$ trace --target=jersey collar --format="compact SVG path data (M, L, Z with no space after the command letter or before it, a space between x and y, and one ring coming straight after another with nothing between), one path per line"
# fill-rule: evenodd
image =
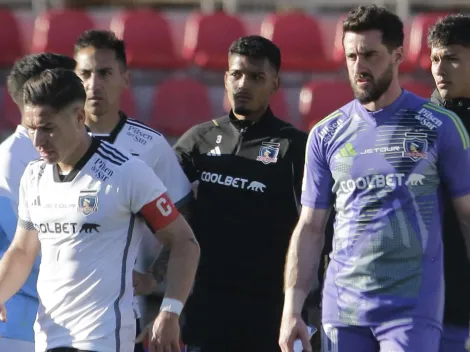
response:
M86 128L87 132L92 134L95 137L101 140L103 140L112 144L114 144L115 141L125 124L127 120L127 116L124 112L120 111L119 112L119 117L120 117L119 121L112 131L108 134L93 134L87 125Z
M83 168L96 151L101 143L99 139L92 137L91 143L86 153L82 157L75 165L69 174L62 178L59 172L57 164L53 164L53 178L55 182L69 182L73 181L82 168Z
M228 115L228 116L233 126L238 130L239 130L250 127L254 125L263 125L267 122L268 122L274 118L274 113L273 115L272 111L269 106L268 107L265 113L261 116L259 120L255 122L244 120L238 120L231 109Z

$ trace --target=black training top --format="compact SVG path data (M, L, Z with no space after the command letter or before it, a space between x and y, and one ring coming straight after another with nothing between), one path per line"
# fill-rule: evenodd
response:
M300 208L300 198L307 134L279 119L268 109L258 122L240 121L232 114L195 126L185 133L174 147L184 170L191 182L199 181L194 212L191 217L194 231L201 247L201 258L196 280L196 285L248 295L267 295L272 298L282 294L284 265L290 237L297 222Z

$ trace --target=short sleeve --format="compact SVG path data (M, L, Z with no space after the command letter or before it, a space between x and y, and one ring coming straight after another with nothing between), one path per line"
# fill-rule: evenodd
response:
M177 157L174 151L165 139L163 139L158 146L159 152L159 158L157 159L153 169L155 174L158 176L165 186L169 197L178 209L179 208L192 198L192 191L190 183L178 161Z
M132 213L136 214L147 204L151 202L167 192L166 188L158 176L156 176L152 169L141 160L137 158L132 158L127 161L127 163L124 176L125 178L124 182L127 189L127 198Z
M320 208L327 209L331 207L333 200L332 187L333 183L333 179L316 128L314 127L310 133L307 142L305 156L305 162L301 201L302 205L312 208Z
M438 167L441 180L451 197L455 198L470 194L470 177L465 177L470 174L470 139L466 129L459 117L450 111L446 111L449 118L446 115L445 123L440 128L438 138Z
M19 190L18 214L18 218L23 221L27 222L31 222L27 199L28 199L27 195L28 175L29 175L31 171L30 167L27 167L21 178Z
M176 143L173 148L176 153L179 163L191 183L199 180L199 171L196 165L195 160L198 154L197 147L197 126L194 126L182 135Z
M128 161L125 177L126 188L128 188L127 195L131 212L142 216L152 231L157 231L164 228L177 218L179 214L175 206L167 194L166 189L161 180L156 176L151 168L141 160L136 158L133 158Z

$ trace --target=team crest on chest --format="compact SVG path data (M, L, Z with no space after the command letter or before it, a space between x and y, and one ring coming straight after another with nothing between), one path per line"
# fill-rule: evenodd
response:
M421 159L425 159L427 156L428 146L428 142L425 135L418 136L407 136L404 141L404 156L408 157L415 162Z
M263 142L258 154L257 161L260 161L265 164L276 163L278 159L277 159L279 152L280 144L278 143L271 143Z
M98 198L97 191L81 191L79 196L78 203L78 211L83 213L86 216L94 212L97 212L98 208Z

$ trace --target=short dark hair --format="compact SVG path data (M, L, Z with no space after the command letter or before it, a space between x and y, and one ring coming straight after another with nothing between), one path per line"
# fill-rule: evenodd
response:
M7 78L7 89L14 102L21 107L23 103L23 86L28 80L47 69L62 68L73 70L77 64L74 59L64 55L49 53L40 53L38 54L30 54L16 61Z
M253 35L248 36L244 36L239 38L232 43L229 49L229 56L236 54L246 56L251 58L260 59L267 59L276 71L279 72L281 65L281 53L279 48L271 41L261 36Z
M60 68L43 71L40 75L35 76L26 82L24 86L24 105L32 105L47 106L51 107L57 111L59 111L70 104L77 101L82 101L84 104L86 100L86 93L81 79L71 70Z
M76 55L79 50L89 47L97 49L105 49L114 51L117 61L121 63L126 70L127 68L127 61L125 43L124 41L116 37L115 33L111 31L107 30L100 30L92 29L86 31L82 33L75 44L74 50Z
M403 22L399 17L385 8L374 5L370 5L366 6L362 5L353 9L348 13L347 17L343 23L343 39L346 32L362 32L372 30L379 30L382 34L382 42L390 51L404 45L404 39Z
M437 21L429 30L427 39L429 47L441 47L453 45L461 45L466 47L470 47L470 16L461 14L457 14L455 15L449 15Z

